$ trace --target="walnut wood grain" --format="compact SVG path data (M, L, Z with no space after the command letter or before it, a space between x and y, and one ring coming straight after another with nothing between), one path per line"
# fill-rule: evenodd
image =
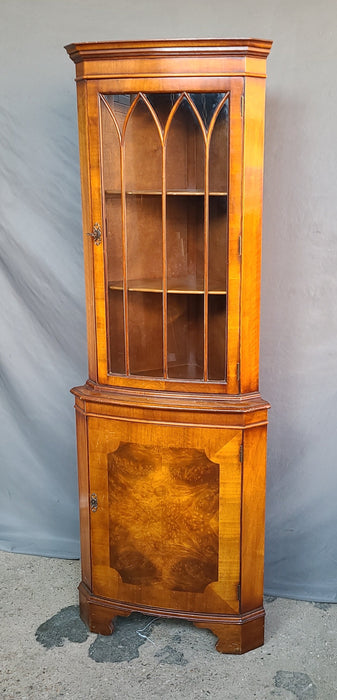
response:
M207 458L204 451L193 448L177 448L143 445L122 441L118 448L107 456L108 466L109 520L110 566L118 571L123 582L139 585L159 582L174 591L204 592L208 584L217 581L218 575L219 525L219 466Z

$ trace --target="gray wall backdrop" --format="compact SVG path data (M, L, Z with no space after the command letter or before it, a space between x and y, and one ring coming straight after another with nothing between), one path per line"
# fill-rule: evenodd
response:
M336 469L337 341L337 149L336 126L337 5L335 1L293 0L172 0L168 3L157 0L2 0L0 7L1 36L0 135L1 266L0 293L2 319L0 341L1 377L0 547L7 550L73 558L79 555L75 431L72 399L68 388L86 381L87 371L80 196L74 67L62 47L73 41L219 36L255 36L275 40L268 65L267 95L261 345L261 394L271 402L268 460L265 590L270 593L326 601L336 601L337 555Z

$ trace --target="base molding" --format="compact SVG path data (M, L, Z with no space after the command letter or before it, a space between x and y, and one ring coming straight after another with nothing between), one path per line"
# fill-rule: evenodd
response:
M221 653L241 654L263 645L264 641L264 624L265 612L263 607L243 614L233 614L229 615L204 613L194 613L147 606L139 604L131 604L94 595L82 581L79 587L80 617L92 632L103 635L109 635L113 633L115 616L128 616L134 612L138 612L157 617L186 620L193 623L196 627L209 629L218 639L216 646L217 651Z

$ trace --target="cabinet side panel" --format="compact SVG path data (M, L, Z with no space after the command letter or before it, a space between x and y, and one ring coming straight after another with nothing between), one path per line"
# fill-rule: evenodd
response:
M89 488L89 474L88 453L87 430L87 419L80 411L76 410L77 451L78 463L79 504L80 516L81 561L82 577L83 582L91 589L91 557L90 534Z
M227 392L233 394L239 393L237 365L239 360L239 336L240 314L240 284L241 262L239 254L239 238L241 230L242 173L242 146L243 140L242 136L241 99L243 92L243 79L234 79L231 85L230 106L230 125L229 140L230 144L229 175L229 205L228 214L229 218L228 239L228 318L227 341Z
M263 426L244 431L243 454L242 513L241 589L241 612L245 612L262 606L263 598L264 550L265 506L266 441L267 427Z
M92 223L91 201L90 188L90 162L88 128L87 115L87 86L85 82L78 82L77 87L78 121L81 180L83 235L84 265L86 292L87 334L88 350L88 370L90 379L97 381L96 331L95 314L94 279L93 245L92 240L86 233L91 231Z
M258 390L259 352L260 281L263 179L264 118L265 98L265 79L253 78L247 78L245 84L244 137L243 190L242 249L241 332L241 393Z

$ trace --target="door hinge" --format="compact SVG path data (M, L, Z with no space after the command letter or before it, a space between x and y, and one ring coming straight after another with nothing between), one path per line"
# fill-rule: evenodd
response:
M94 493L93 492L90 496L90 508L92 512L96 512L98 508L98 502L97 495Z
M236 370L237 378L238 383L240 380L240 362L238 362L237 365L237 372Z
M241 443L239 451L239 460L241 464L243 461L243 443Z
M240 601L241 597L241 585L239 582L237 585L237 600Z
M95 223L93 227L93 231L91 232L87 232L88 236L92 237L96 245L100 245L102 239L101 228L99 224L100 223Z
M242 254L242 236L240 235L238 239L238 253L240 257Z
M244 96L242 93L241 97L240 104L241 117L243 117L244 111Z

